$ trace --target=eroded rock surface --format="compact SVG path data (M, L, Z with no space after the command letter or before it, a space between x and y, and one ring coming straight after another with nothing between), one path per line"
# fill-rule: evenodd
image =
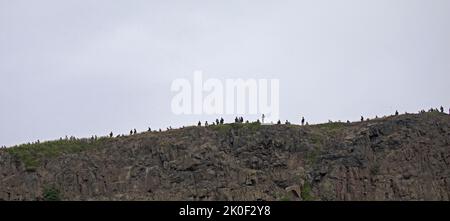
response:
M438 113L426 113L418 115L409 114L349 124L343 123L332 123L312 126L237 124L203 127L190 127L163 132L149 132L127 137L108 138L101 147L96 147L73 153L66 153L44 159L31 171L20 156L4 149L0 151L0 200L43 200L47 187L56 188L62 200L450 200L450 115Z

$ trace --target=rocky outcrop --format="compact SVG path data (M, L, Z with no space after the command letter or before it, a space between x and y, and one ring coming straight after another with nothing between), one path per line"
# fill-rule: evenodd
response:
M162 132L149 132L127 137L101 139L101 144L78 151L63 151L39 159L34 168L29 169L26 162L40 156L37 151L26 155L20 153L30 147L16 147L0 151L0 200L44 200L48 189L53 188L62 200L450 200L450 116L434 112L430 113L401 115L355 123L331 123L311 126L283 125L232 124L205 127L190 127ZM51 148L67 148L63 145Z

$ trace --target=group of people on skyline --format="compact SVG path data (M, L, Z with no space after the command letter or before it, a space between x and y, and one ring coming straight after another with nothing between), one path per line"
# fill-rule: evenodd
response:
M430 108L427 112L439 112L444 113L444 107L440 105L440 108ZM221 125L225 123L224 118L214 120L211 125ZM242 117L236 117L234 122L237 123L244 123L244 118ZM263 114L262 113L261 120L257 119L256 123L265 123L265 115ZM304 125L308 125L308 122L306 122L304 117L301 117L301 118L300 122L302 126ZM134 135L138 134L136 129L132 129L131 131L130 129L130 135ZM70 139L66 136L65 140L77 140L75 137L71 136ZM362 115L360 119L362 121L366 121L370 120L369 118L365 119ZM109 135L110 138L113 138L114 135L113 132L110 132ZM205 120L204 126L210 126L210 125L207 120L206 122ZM287 119L284 123L288 125L291 124ZM395 111L395 116L398 116L399 114L398 110ZM37 141L32 143L33 144L39 144L40 142L38 139ZM90 139L97 140L97 136L96 135ZM200 120L197 125L198 126L202 126L202 124ZM148 132L152 132L151 128L149 126L148 128ZM278 120L277 123L278 125L281 124L281 120ZM426 111L422 110L418 112L421 113L425 113ZM168 127L167 130L172 130L172 127ZM162 132L161 128L159 130L154 132ZM126 136L124 135L118 135L115 137ZM6 148L6 146L1 146L0 148ZM245 123L249 123L248 119ZM350 123L349 119L346 123ZM377 116L374 118L376 119L379 117ZM450 113L450 107L449 109L449 115ZM60 138L61 141L64 138ZM404 113L407 114L407 112Z

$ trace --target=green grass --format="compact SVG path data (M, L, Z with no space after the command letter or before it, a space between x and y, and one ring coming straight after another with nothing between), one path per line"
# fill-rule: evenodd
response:
M35 170L39 166L43 159L48 159L57 157L63 154L74 153L80 152L92 148L102 146L107 138L101 138L96 140L65 140L51 141L39 143L29 144L25 144L9 148L6 151L18 158L24 163L26 170L31 171Z
M310 184L308 183L306 183L303 187L301 191L301 196L304 201L310 201L314 200L314 198L312 194L312 189Z
M334 123L329 123L313 125L312 128L315 128L321 131L328 132L337 132L345 128L346 124L347 123L337 122L332 122Z
M261 128L261 124L256 122L251 122L253 123L239 123L223 124L211 126L210 127L220 133L227 133L231 130L233 129L236 130L242 129L252 131L256 131Z

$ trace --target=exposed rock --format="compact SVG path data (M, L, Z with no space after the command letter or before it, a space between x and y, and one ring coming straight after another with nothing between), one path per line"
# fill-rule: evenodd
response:
M231 124L204 127L191 127L163 132L148 132L127 137L105 138L97 143L87 140L75 141L84 148L69 151L63 143L48 148L61 148L59 152L45 155L31 145L0 150L0 200L43 200L47 187L57 189L62 200L279 200L286 197L290 200L450 200L450 116L434 112L417 115L408 114L349 124L335 123L307 126L285 125Z

